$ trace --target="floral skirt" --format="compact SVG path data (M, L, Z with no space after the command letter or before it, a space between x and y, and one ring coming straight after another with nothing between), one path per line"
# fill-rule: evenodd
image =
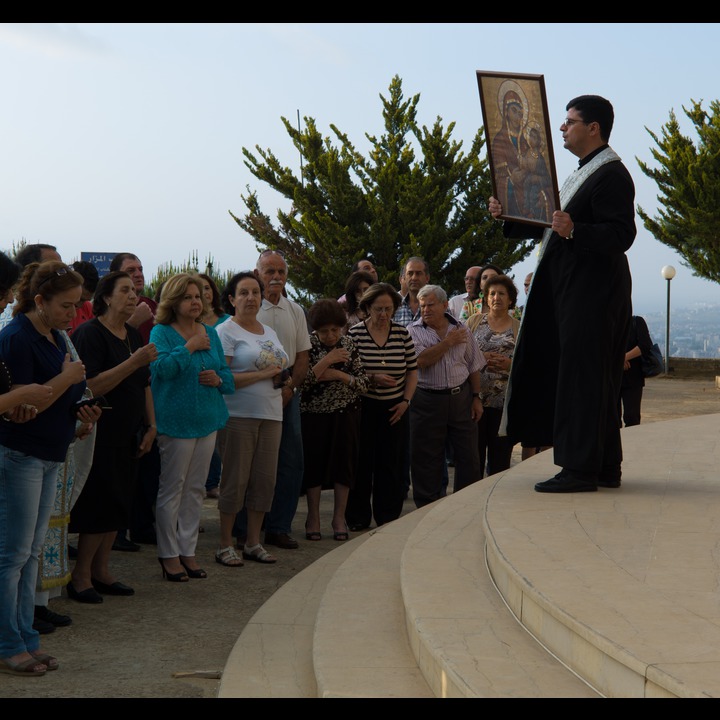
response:
M68 529L74 476L75 472L74 451L74 442L68 448L64 464L58 469L55 501L44 543L39 556L37 591L44 591L67 585L71 578L68 556Z

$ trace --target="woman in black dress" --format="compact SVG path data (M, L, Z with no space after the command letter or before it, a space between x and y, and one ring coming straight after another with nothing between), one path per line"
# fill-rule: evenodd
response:
M115 580L109 568L110 553L118 530L128 526L137 472L137 459L150 449L156 434L154 411L149 381L149 364L158 357L153 343L144 346L139 331L127 324L139 300L130 277L126 272L110 272L99 281L93 301L94 318L81 325L73 334L74 344L86 367L88 385L95 396L105 396L107 407L97 425L97 434L91 470L84 487L71 513L69 532L79 533L76 563L67 590L69 597L80 602L99 603L103 601L102 594L133 595L135 590Z

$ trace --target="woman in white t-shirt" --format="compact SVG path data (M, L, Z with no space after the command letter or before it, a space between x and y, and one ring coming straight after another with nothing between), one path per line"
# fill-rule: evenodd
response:
M277 561L260 543L260 532L265 513L271 509L275 483L283 415L281 388L288 380L284 372L289 364L288 357L274 330L257 319L263 296L262 282L251 272L240 272L231 278L222 294L222 302L231 318L217 327L225 356L234 377L236 393L224 396L230 416L226 425L218 434L218 447L222 460L222 472L218 505L220 516L220 546L216 553L216 562L226 566L242 566L243 562L233 547L232 530L236 514L245 506L248 518L247 537L242 553L243 559L272 564Z

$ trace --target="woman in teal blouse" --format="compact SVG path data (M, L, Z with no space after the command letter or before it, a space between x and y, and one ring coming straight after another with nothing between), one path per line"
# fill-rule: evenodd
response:
M195 555L206 480L218 430L224 426L229 415L222 395L234 393L234 379L225 359L221 343L215 329L202 323L201 319L206 309L201 282L196 276L181 272L164 283L150 340L156 347L159 356L151 365L151 383L158 429L157 439L161 461L161 468L156 506L156 525L159 559L164 577L175 583L208 576L199 566Z

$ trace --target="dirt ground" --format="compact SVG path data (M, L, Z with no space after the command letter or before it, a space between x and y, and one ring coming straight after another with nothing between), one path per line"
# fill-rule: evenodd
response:
M114 552L112 559L118 579L136 588L134 597L106 597L103 605L83 605L63 597L51 601L50 608L73 617L73 625L43 637L43 648L60 659L60 669L37 679L0 675L0 698L48 698L216 698L224 664L242 630L259 607L291 577L340 544L331 538L332 491L322 492L323 539L317 543L304 540L305 500L301 497L293 534L300 542L299 550L270 549L279 559L275 565L247 563L242 568L227 568L215 563L214 554L220 532L216 501L205 500L202 523L206 532L200 535L197 556L210 577L181 584L163 581L154 546L146 545L137 553ZM643 423L648 423L695 415L720 412L720 391L713 380L683 380L661 376L648 380L643 400ZM403 512L413 512L414 504L408 499ZM519 462L519 452L515 453L513 462Z

